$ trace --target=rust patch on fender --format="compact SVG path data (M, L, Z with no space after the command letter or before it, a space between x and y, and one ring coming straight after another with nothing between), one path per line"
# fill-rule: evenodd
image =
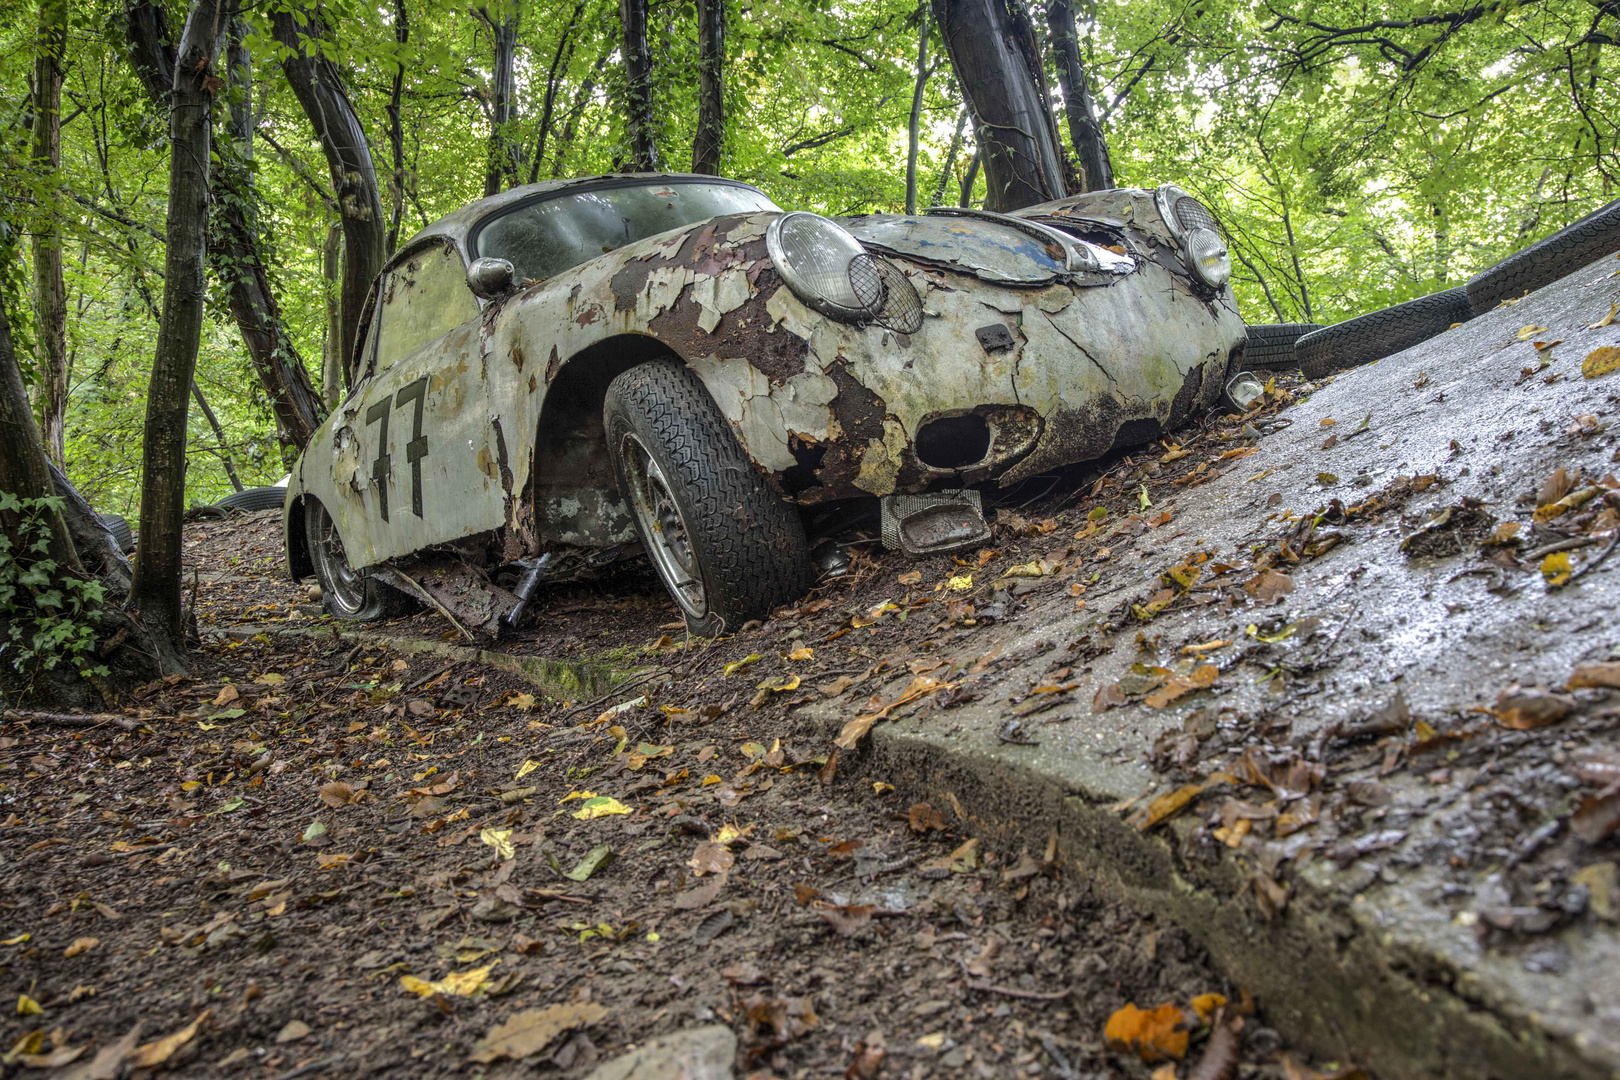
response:
M826 450L813 474L821 490L807 491L801 501L819 501L826 498L868 494L853 485L871 440L882 441L887 408L882 399L850 374L845 363L840 360L828 367L826 373L838 387L838 394L829 405L842 432L826 444Z
M557 346L553 344L545 372L545 382L549 385L554 379L562 363ZM531 391L535 388L531 384Z
M761 276L767 284L740 306L722 315L712 331L706 334L698 323L704 308L692 297L692 288L688 285L674 304L649 321L649 329L682 356L714 355L721 359L744 359L773 380L785 380L805 370L809 343L780 327L772 331L773 322L766 310L766 291L774 292L775 275Z

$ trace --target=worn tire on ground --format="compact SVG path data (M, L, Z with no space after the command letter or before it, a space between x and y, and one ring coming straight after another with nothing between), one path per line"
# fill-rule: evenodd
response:
M1322 328L1301 337L1295 344L1295 359L1306 377L1315 378L1380 359L1429 339L1454 325L1472 319L1472 313L1465 289L1459 287L1429 295Z
M134 537L128 521L122 516L115 514L104 514L98 513L96 516L112 535L120 551L126 554L132 551L135 545Z
M814 584L809 548L798 508L782 498L753 465L701 381L689 369L673 361L652 361L623 372L608 387L604 408L609 452L621 490L632 500L632 514L644 547L663 577L647 528L635 507L627 472L626 439L630 435L656 465L683 520L686 541L698 569L704 595L701 613L676 598L692 633L707 636L735 630L751 619L766 617L773 608L801 597ZM673 597L677 591L664 579Z
M228 495L218 500L214 505L223 508L249 512L282 508L287 492L287 487L277 486L273 487L251 487Z
M1620 250L1620 200L1616 200L1475 275L1465 286L1473 313L1481 314L1498 306L1503 300L1521 296L1551 283L1602 256Z
M1241 362L1243 368L1271 368L1292 366L1296 360L1295 344L1299 338L1321 328L1321 324L1309 323L1285 323L1281 324L1256 324L1247 326L1248 340Z

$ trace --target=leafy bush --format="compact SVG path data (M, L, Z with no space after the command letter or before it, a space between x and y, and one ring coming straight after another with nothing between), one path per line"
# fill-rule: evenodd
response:
M0 492L0 511L15 518L15 529L0 532L0 657L27 680L66 661L83 676L106 676L108 668L92 664L104 588L99 582L71 576L49 555L51 536L50 515L62 510L63 500L57 496L23 500L10 493Z

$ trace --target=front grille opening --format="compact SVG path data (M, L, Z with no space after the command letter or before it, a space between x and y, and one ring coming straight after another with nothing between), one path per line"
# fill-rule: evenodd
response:
M1184 196L1177 200L1175 207L1176 216L1183 229L1188 231L1200 227L1218 231L1215 220L1209 211L1195 199L1189 196Z
M984 417L973 414L942 418L923 425L916 440L916 452L919 460L929 467L941 469L958 469L974 465L984 460L990 450L991 434L989 426Z

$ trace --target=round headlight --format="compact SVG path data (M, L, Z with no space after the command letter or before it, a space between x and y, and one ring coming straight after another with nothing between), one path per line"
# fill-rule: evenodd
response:
M868 318L871 314L852 285L849 272L851 260L865 252L861 244L848 232L831 220L809 212L789 212L774 220L766 230L767 251L778 273L799 299L813 309L840 319L853 320Z
M1184 252L1187 265L1208 285L1218 289L1226 284L1232 274L1232 263L1226 243L1220 235L1212 229L1200 227L1189 230L1184 241Z

